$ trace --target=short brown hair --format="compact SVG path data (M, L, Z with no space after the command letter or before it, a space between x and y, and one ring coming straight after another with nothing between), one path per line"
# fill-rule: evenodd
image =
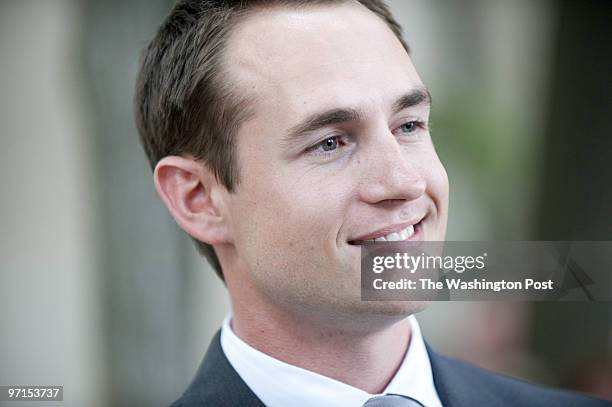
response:
M221 59L228 35L239 19L258 8L274 6L297 7L315 5L345 3L353 0L179 0L142 54L135 96L135 115L140 139L152 168L166 155L185 155L193 157L209 168L229 192L233 192L240 180L234 140L240 126L250 115L249 100L235 94L223 75ZM359 0L359 2L384 20L408 52L408 48L402 37L401 27L395 20L383 0ZM208 260L223 281L221 266L213 248L209 245L196 240L198 249Z

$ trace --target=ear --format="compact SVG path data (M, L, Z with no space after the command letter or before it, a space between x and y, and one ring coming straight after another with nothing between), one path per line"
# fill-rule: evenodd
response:
M157 163L154 172L154 180L157 192L175 220L184 231L197 240L213 245L230 241L231 237L230 229L225 214L223 197L226 190L224 186L219 184L214 174L203 164L191 158L172 156L166 156Z

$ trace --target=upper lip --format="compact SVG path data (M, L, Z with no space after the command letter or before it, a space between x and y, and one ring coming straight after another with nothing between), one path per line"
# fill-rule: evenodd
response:
M423 220L425 216L422 216L415 220L403 223L387 226L370 233L353 238L349 239L349 242L352 242L368 240L373 240L377 238L382 237L395 232L399 232L412 225L415 225L419 223Z

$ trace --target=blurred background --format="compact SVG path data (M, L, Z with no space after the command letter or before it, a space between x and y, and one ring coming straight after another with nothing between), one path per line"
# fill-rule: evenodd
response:
M185 389L229 306L223 286L165 210L157 196L132 118L132 97L139 53L173 5L169 0L7 0L0 2L0 219L0 385L64 385L64 406L165 406ZM434 97L432 130L437 149L450 175L451 207L448 240L612 240L611 5L610 1L496 0L396 0L388 1L402 25L417 68ZM612 303L484 303L436 303L418 316L426 337L436 350L527 380L587 392L612 400Z

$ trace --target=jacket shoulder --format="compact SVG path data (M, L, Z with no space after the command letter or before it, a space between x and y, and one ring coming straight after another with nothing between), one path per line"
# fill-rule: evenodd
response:
M170 407L238 406L251 407L263 407L262 403L241 378L226 358L220 343L220 330L213 338L204 358L193 380L180 398L173 403Z
M185 392L182 396L170 405L169 407L208 407L229 406L262 407L263 403L253 400L243 400L241 401L237 400L231 401L219 394L209 394L197 392Z
M572 406L579 407L612 407L612 402L596 399L582 394L545 387L483 369L462 361L433 353L429 349L435 385L444 405L459 406L506 406L510 405L518 407Z

